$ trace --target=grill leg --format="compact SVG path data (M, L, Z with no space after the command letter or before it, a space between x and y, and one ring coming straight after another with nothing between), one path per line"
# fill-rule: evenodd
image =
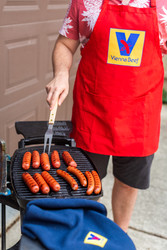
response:
M2 250L6 250L6 206L3 204L1 204L1 248Z

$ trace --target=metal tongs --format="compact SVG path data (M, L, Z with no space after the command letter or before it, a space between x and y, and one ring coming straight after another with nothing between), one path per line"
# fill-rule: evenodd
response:
M44 148L43 152L45 152L47 143L49 139L48 154L48 155L50 154L50 150L52 141L53 133L53 127L56 115L58 104L56 101L55 107L50 112L49 120L48 124L48 128L45 134L44 139Z

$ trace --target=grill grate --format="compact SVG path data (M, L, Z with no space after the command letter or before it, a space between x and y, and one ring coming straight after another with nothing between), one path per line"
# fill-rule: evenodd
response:
M78 184L78 191L73 191L68 183L56 174L56 169L51 166L49 173L58 181L61 187L60 191L56 192L51 191L47 195L40 192L36 194L31 193L25 184L22 179L22 173L26 171L21 168L22 163L22 159L25 152L28 151L32 152L33 150L37 150L41 154L43 151L43 146L35 146L33 147L29 147L16 150L12 158L11 165L11 180L14 191L16 195L17 200L20 206L23 208L25 207L28 201L36 199L45 198L80 198L93 199L97 200L98 198L102 196L102 192L98 195L93 194L89 196L86 193L86 187L82 187L77 179L74 175L70 173L77 182ZM61 164L60 169L65 170L66 172L67 167L62 158L63 151L68 151L74 159L78 166L77 168L84 174L86 170L90 171L95 170L94 166L80 149L75 147L60 146L55 145L51 147L51 151L56 150L59 152ZM34 169L33 170L32 165L28 171L32 176L36 173L42 173L42 168Z

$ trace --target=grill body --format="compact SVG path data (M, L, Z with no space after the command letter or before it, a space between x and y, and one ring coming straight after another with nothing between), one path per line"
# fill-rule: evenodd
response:
M15 192L16 198L21 208L25 208L26 204L31 200L45 198L79 198L92 199L97 200L102 196L102 192L98 195L93 194L89 196L86 193L87 187L82 187L80 184L78 179L74 175L70 173L70 174L77 182L79 187L77 191L73 191L68 183L61 177L57 175L56 170L52 165L50 170L48 171L59 183L61 187L60 191L56 192L51 191L47 195L40 192L36 194L31 193L28 188L25 184L22 179L22 173L26 171L21 168L22 163L22 159L25 152L28 151L32 152L33 150L37 150L41 154L43 151L43 146L35 146L31 147L28 147L16 150L12 158L10 170L11 181L14 192ZM81 149L75 147L63 146L59 145L55 145L51 147L51 153L53 150L57 150L60 156L61 165L59 169L66 171L67 167L63 159L62 160L62 155L63 151L68 151L77 163L77 168L83 173L88 170L89 171L96 170L93 164L87 157ZM38 169L33 169L31 165L31 168L25 172L29 172L32 176L36 173L42 173L41 165ZM51 164L51 158L50 161Z
M59 182L61 186L61 190L56 193L51 191L47 196L41 193L36 194L32 194L24 183L22 179L22 174L24 171L21 166L22 162L22 158L25 152L28 151L32 152L34 150L38 150L41 154L43 151L43 146L37 146L43 144L44 140L44 135L46 131L48 125L48 121L20 121L15 123L15 127L17 134L23 135L23 139L18 142L18 148L12 157L11 161L7 161L7 180L8 182L6 187L6 177L2 179L2 169L0 174L1 176L0 186L2 187L2 182L5 186L5 190L8 189L12 191L11 195L5 193L0 195L0 203L2 204L1 215L2 224L1 233L2 236L1 245L2 250L6 250L6 205L21 211L21 219L25 211L26 204L30 201L35 199L46 198L79 198L92 199L96 200L102 196L102 192L98 195L86 196L86 188L81 187L76 177L71 174L77 182L79 187L77 191L73 191L69 185L60 177L56 175L56 170L52 166L49 172ZM70 135L72 127L72 123L69 121L55 121L53 129L53 138L52 143L56 144L51 147L51 151L56 149L59 153L61 155L64 150L68 151L73 156L75 161L78 163L78 167L83 173L87 170L91 171L96 168L91 161L87 157L81 149L75 147L75 143L74 139L70 138ZM32 166L28 172L32 175L37 172L41 173L43 169L33 169ZM66 166L61 156L61 169L66 171ZM2 167L2 145L0 145L0 164ZM11 250L15 250L19 248L19 242L10 249Z

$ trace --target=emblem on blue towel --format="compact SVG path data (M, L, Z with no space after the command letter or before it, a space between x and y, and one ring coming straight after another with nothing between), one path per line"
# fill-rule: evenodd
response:
M94 232L90 231L85 238L84 243L86 244L90 244L98 246L104 248L105 245L108 240L108 239L103 236L100 235Z

